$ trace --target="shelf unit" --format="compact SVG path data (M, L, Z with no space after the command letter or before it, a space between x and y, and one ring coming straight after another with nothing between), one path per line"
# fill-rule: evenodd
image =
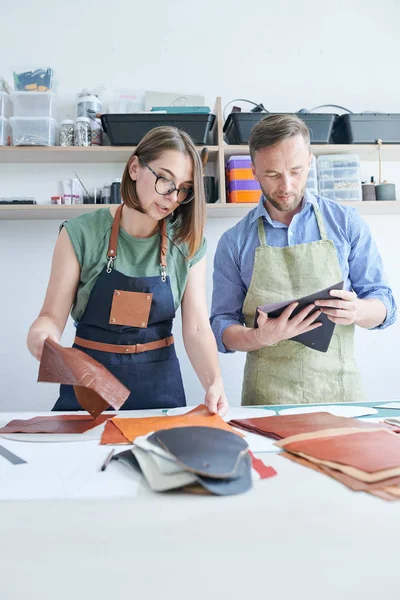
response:
M21 163L33 163L62 164L72 163L83 164L126 163L135 147L102 146L104 147L0 147L0 164ZM228 156L250 153L247 145L229 145L224 142L221 99L217 98L215 109L216 121L212 133L212 145L207 146L209 151L209 163L214 164L215 174L218 184L219 202L215 204L207 204L207 217L241 217L257 205L253 204L230 204L226 202L225 177L225 162ZM86 205L58 206L45 204L15 206L9 205L0 206L0 219L65 219L95 210L106 205ZM310 146L314 155L355 153L359 155L361 160L378 160L378 145L369 144L336 145L326 144L318 144ZM400 202L381 202L367 202L345 203L347 205L356 207L362 214L378 214L385 215L400 214ZM387 161L400 161L400 144L383 144L382 149L382 160Z

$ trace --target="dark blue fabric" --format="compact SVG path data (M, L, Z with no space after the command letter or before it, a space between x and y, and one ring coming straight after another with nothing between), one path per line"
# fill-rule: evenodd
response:
M108 274L105 268L98 278L91 292L86 309L77 328L76 335L82 338L103 343L126 345L142 344L166 338L172 334L172 325L175 314L174 302L169 277L163 282L160 277L129 277L114 269ZM179 363L173 345L159 349L136 354L117 354L88 349L74 345L102 364L132 392L121 409L127 410L161 408L172 408L186 405L185 397ZM109 324L109 318L113 295L115 289L126 291L153 293L151 309L147 328L140 328ZM78 410L82 409L78 403L72 386L60 385L60 396L53 409L59 411Z

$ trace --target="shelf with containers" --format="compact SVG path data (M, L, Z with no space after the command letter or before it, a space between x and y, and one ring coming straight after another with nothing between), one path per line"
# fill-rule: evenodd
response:
M0 165L14 163L83 164L126 163L136 146L101 146L79 147L41 146L0 146ZM206 169L216 177L218 201L213 204L207 204L207 217L231 217L240 218L257 205L254 203L227 203L225 170L227 159L232 156L245 155L249 153L248 145L227 144L224 139L221 104L221 100L217 98L215 110L216 119L211 134L211 145L207 146L209 153L209 165ZM18 206L0 205L0 219L63 219L95 210L106 205L86 205L56 206L42 203L38 197L39 204ZM378 160L378 146L374 144L312 144L311 149L316 157L335 154L358 154L361 160L374 161ZM400 214L400 202L392 201L362 202L346 202L347 205L356 207L362 214ZM400 144L383 144L382 149L383 161L400 161ZM310 172L309 187L313 184L313 172ZM23 96L16 101L25 101ZM199 152L204 147L198 145Z

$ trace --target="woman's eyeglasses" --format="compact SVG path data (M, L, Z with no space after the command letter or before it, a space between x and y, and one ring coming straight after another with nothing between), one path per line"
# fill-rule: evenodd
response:
M180 204L187 204L193 199L194 195L194 191L192 187L187 188L185 187L178 189L172 181L165 177L157 174L144 160L140 158L140 162L149 169L156 179L155 184L155 191L160 195L164 196L177 192L177 202Z

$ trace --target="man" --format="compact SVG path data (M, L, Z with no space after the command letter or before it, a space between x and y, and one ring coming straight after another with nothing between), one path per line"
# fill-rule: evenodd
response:
M367 226L354 209L314 195L305 190L311 159L309 130L302 120L293 115L270 115L253 127L249 142L254 176L260 183L262 194L258 206L235 226L224 233L219 242L214 260L214 283L211 322L220 352L247 351L242 394L242 405L356 401L363 399L359 372L354 359L353 345L355 325L370 329L383 329L395 322L397 309L391 290L386 281L381 258ZM297 304L291 304L278 319L261 312L257 320L258 328L253 328L257 306L303 297L344 280L344 289L331 292L332 299L316 302L289 319ZM319 352L289 339L320 326L315 320L324 312L336 326L328 351ZM316 304L320 310L308 316Z

